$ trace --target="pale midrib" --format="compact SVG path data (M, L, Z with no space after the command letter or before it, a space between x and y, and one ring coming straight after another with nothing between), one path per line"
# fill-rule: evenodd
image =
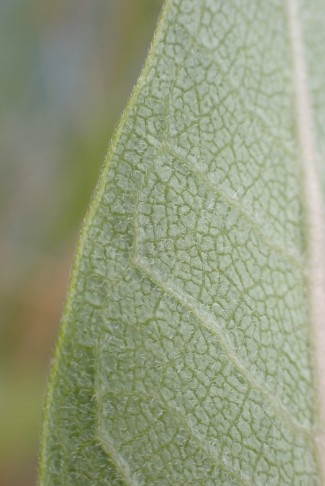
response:
M288 0L289 29L292 47L293 59L293 80L294 84L298 135L299 139L302 167L304 182L307 238L308 244L307 276L309 288L310 318L314 342L316 374L316 384L318 421L317 428L318 432L315 439L320 470L323 482L325 482L325 434L324 430L325 422L325 359L323 358L325 351L325 329L324 325L325 307L325 267L324 263L325 235L323 205L318 164L318 158L313 128L311 103L307 80L307 71L305 58L298 0Z

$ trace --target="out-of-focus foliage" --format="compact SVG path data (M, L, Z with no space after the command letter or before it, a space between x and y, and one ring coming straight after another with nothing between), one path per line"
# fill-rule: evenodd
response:
M1 261L0 284L0 430L0 485L15 486L34 484L41 409L49 357L56 334L66 288L69 269L77 232L99 172L112 131L138 74L147 50L162 2L158 0L62 0L1 0L0 5L0 158L0 255Z

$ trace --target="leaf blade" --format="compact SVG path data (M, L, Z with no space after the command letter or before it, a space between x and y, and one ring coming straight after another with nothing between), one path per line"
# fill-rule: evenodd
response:
M250 484L261 481L288 484L293 478L311 485L318 478L313 430L315 422L313 373L305 275L305 229L301 224L303 205L299 175L290 61L290 43L285 33L286 11L281 2L243 2L239 11L236 2L191 2L171 1L165 9L151 54L111 149L110 156L82 236L82 247L76 260L63 337L59 345L59 358L48 406L52 407L43 454L43 484L65 480L70 484L88 480L101 484L118 484L120 480L132 484ZM265 65L265 48L273 62ZM255 17L262 23L254 28ZM283 59L276 54L284 51Z

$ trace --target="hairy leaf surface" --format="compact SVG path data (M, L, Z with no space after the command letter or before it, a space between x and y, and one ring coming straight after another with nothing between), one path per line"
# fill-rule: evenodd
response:
M147 62L113 140L99 184L82 231L49 388L43 436L40 485L253 485L321 485L321 389L319 349L319 290L323 285L322 261L316 262L322 250L322 236L321 206L316 163L325 151L323 131L325 113L323 48L325 41L325 4L323 0L239 0L169 0L163 10Z

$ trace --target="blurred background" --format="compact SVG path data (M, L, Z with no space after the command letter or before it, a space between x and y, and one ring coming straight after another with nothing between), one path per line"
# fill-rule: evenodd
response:
M27 486L36 484L38 446L43 402L48 372L66 292L69 273L78 232L93 190L113 131L143 64L163 0L0 0L0 286L0 486Z

